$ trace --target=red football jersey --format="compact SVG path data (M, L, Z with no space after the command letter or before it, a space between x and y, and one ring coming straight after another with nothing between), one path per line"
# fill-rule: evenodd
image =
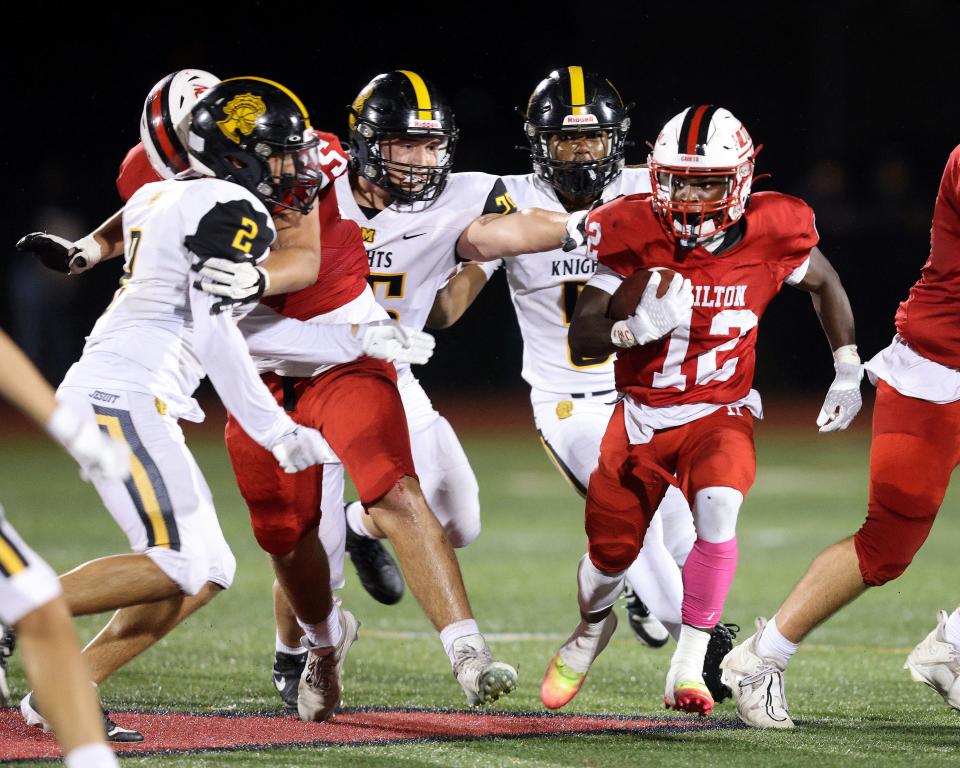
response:
M152 167L142 143L138 143L128 151L121 165L116 183L119 194L124 203L141 187L146 184L163 180Z
M316 284L291 294L266 298L262 302L285 316L303 320L332 311L354 299L361 294L367 284L369 265L359 226L355 223L341 218L333 181L348 169L347 155L336 135L314 130L320 142L318 149L321 171L325 177L325 182L315 204L319 211L321 238L321 263ZM149 161L142 143L138 143L126 154L117 181L118 190L124 202L144 184L160 180Z
M692 281L695 301L690 314L671 334L655 342L619 351L615 363L616 386L641 403L655 407L695 403L731 403L745 397L751 388L755 365L755 346L759 319L786 279L803 264L818 241L812 209L799 199L771 191L752 194L741 241L718 256L699 246L683 252L651 206L649 194L630 195L611 202L591 214L586 226L592 253L605 266L626 277L639 268L669 267Z
M930 255L922 269L920 278L911 289L907 300L899 305L895 320L897 331L910 347L930 360L955 368L960 368L960 239L960 145L950 153L943 175L936 200L932 222Z

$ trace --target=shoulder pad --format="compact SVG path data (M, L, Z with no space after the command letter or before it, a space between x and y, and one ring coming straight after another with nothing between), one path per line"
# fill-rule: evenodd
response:
M516 211L517 207L506 187L502 179L498 178L491 189L486 199L482 210L481 215L492 214L508 215Z
M275 235L271 221L262 206L255 206L248 198L216 202L200 219L193 234L187 235L184 241L185 245L193 254L202 259L213 257L225 258L236 262L261 260L266 254Z

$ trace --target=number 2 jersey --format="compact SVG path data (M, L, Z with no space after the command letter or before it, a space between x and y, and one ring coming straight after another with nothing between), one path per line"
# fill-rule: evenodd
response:
M700 404L732 404L750 394L755 365L755 350L759 319L784 282L795 283L803 279L811 250L818 242L812 209L800 199L772 191L753 194L743 219L741 240L717 256L701 246L686 251L680 249L652 208L648 194L626 196L596 210L588 218L586 230L592 252L612 279L627 277L639 268L667 267L692 280L694 307L673 332L654 342L619 351L615 363L617 389L630 395L634 403L654 407ZM599 274L592 284L612 292L616 289Z
M567 341L568 328L579 293L596 271L597 261L588 257L585 246L568 253L559 249L546 253L526 254L504 260L509 289L523 339L523 358L522 377L532 388L554 393L573 394L613 390L614 386L613 355L597 358L581 358L572 354ZM536 208L559 212L566 212L552 186L532 173L502 177L506 190L519 209ZM606 202L623 195L650 191L649 171L645 168L625 168L617 179L605 188L602 199Z
M208 375L225 405L235 413L250 435L262 445L269 445L292 426L258 378L232 313L210 314L216 299L193 286L196 275L190 269L195 256L263 261L277 233L263 204L240 185L211 178L146 183L135 192L123 210L125 273L115 297L89 334L81 359L70 368L61 386L138 392L156 396L171 416L200 422L204 416L192 395L204 375Z

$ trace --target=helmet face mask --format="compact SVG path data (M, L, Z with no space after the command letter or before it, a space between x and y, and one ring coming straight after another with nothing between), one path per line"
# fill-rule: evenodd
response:
M536 87L528 102L524 130L530 145L531 157L536 174L565 197L581 200L594 200L601 196L604 189L620 175L625 161L626 136L630 125L627 109L612 83L598 75L582 71L582 67L568 67L553 72ZM559 158L557 150L560 143L576 142L578 137L584 137L582 143L590 144L590 137L603 137L604 152L580 152L588 157Z
M655 211L665 220L683 248L691 248L712 239L741 219L749 201L756 153L751 139L745 128L728 110L708 105L688 108L668 121L661 132L648 159L652 190L651 201Z
M377 76L362 90L349 108L349 116L351 167L357 175L389 192L394 201L403 204L433 201L441 194L451 171L458 134L452 111L443 96L431 85L414 72L400 70Z
M308 214L321 188L323 178L317 149L318 139L312 131L307 112L297 97L283 86L261 78L232 78L210 90L193 109L189 139L192 166L197 172L240 184L255 195L274 212L286 209Z

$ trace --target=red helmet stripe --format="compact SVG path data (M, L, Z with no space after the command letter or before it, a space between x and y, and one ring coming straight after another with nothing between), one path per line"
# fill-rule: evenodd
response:
M150 118L148 122L148 127L156 149L160 154L166 165L175 173L182 172L189 167L180 141L173 129L169 112L166 108L172 77L160 88L153 94L150 106Z

